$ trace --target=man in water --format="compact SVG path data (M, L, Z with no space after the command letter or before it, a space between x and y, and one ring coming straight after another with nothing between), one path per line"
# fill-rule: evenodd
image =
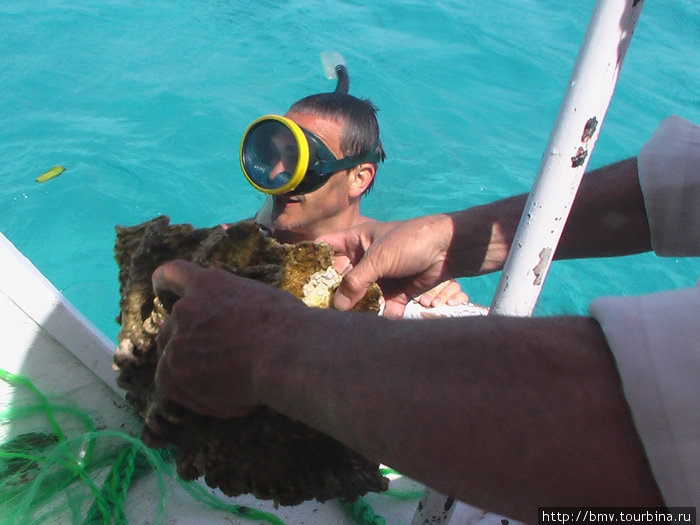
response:
M275 117L266 123L275 130L276 137L270 132L261 131L261 123L251 126L260 136L247 140L254 132L248 129L244 143L250 145L251 150L273 147L279 151L275 158L280 164L284 164L285 149L296 145L292 135L284 135L287 130L284 126L299 126L304 135L313 135L312 141L318 139L336 159L356 158L358 163L327 174L309 191L294 190L270 195L254 220L269 231L276 240L286 243L311 241L324 234L352 227L373 220L361 214L360 202L373 186L379 163L384 160L385 155L379 136L379 126L376 116L376 107L368 100L362 100L341 91L336 92L311 95L294 103L283 117ZM424 308L465 303L469 299L455 280L447 280L416 298ZM336 267L341 273L347 265L347 258L338 257ZM262 153L253 150L258 165L262 159L269 161ZM274 179L275 169L270 165L270 172L265 172L265 177ZM270 189L262 187L253 180L254 185L263 191ZM244 161L244 173L251 178L255 175L248 175ZM287 142L281 139L287 136Z

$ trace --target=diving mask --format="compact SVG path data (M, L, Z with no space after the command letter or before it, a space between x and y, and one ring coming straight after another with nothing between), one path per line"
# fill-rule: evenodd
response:
M339 171L351 168L365 162L377 163L380 159L380 150L378 141L370 151L338 159L316 135L302 128L292 120L285 117L274 115L267 115L255 120L244 133L240 149L240 159L241 167L246 178L257 190L268 194L277 195L292 192L299 194L312 192L325 184L331 175Z

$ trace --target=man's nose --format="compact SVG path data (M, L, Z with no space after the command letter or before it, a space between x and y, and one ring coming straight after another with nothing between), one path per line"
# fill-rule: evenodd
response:
M276 185L283 184L288 181L291 177L290 173L286 169L282 160L279 160L271 169L268 178L270 182L275 182Z

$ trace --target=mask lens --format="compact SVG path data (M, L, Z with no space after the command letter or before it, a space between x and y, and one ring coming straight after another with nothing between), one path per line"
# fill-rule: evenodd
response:
M300 149L297 137L286 123L272 119L262 119L252 125L245 135L241 147L241 165L245 175L252 184L262 191L276 194L290 191L296 186L306 170L306 166L300 166ZM308 165L308 154L305 161Z

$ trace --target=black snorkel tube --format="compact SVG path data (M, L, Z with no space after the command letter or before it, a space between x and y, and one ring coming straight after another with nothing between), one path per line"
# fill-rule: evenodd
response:
M335 93L339 93L348 94L349 88L349 76L348 71L346 66L342 64L335 65L335 69L337 76L337 84L335 89Z

